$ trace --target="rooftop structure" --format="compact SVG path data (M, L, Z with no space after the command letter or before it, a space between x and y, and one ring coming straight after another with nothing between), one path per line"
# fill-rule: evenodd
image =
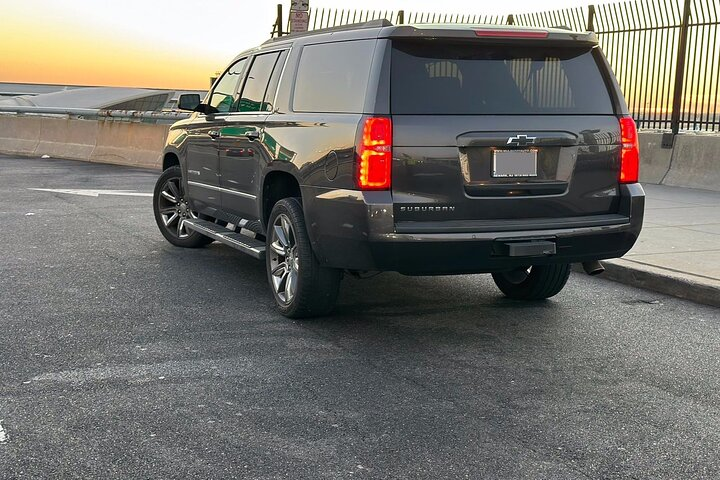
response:
M175 109L179 95L185 93L198 93L203 97L205 92L201 91L181 91L171 90L116 87L91 87L27 84L0 83L0 106L26 106L115 110L157 111Z

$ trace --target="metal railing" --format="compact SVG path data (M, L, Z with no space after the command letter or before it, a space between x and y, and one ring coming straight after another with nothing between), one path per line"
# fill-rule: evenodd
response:
M312 30L348 24L364 22L381 19L386 19L394 24L417 23L445 23L494 24L505 23L506 16L431 13L417 12L407 12L400 10L396 12L387 10L352 10L323 8L310 11L309 29Z
M680 129L687 130L720 131L720 115L717 110L720 99L720 5L718 0L640 0L503 16L427 13L420 12L320 9L311 10L309 29L318 29L384 18L395 24L420 23L504 24L543 27L567 27L577 31L593 31L597 33L600 44L618 79L632 113L641 128L671 130L675 135ZM282 34L283 17L280 10L274 34Z
M12 106L2 105L0 108L0 114L19 114L42 115L64 116L89 119L110 119L114 120L156 123L174 123L175 121L189 117L190 113L182 112L146 111L124 110L109 110L81 108L42 107L32 106Z
M690 130L720 131L720 117L717 112L720 99L720 51L718 47L720 18L718 14L720 7L717 0L640 0L515 16L516 24L548 27L562 23L576 30L585 29L595 31L601 45L621 85L630 110L642 128L669 129L675 134L681 129Z

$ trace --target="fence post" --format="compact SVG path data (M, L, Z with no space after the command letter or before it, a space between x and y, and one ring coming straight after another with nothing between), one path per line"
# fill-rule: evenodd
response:
M398 24L404 24L404 10L400 10L398 11L397 20Z
M680 33L675 74L675 81L673 99L671 122L671 128L673 137L678 134L679 128L682 104L682 97L684 84L686 56L687 56L687 41L690 11L690 4L691 0L684 0L683 14L680 29Z
M595 6L591 4L588 7L587 30L588 31L595 31L594 24L595 10Z
M283 35L283 29L282 22L283 24L282 4L277 4L277 15L276 20L273 26L273 30L271 34L271 37L277 33L277 36L280 37Z
M513 14L509 14L507 18L507 24L510 25L514 25L515 23L514 19L514 15Z

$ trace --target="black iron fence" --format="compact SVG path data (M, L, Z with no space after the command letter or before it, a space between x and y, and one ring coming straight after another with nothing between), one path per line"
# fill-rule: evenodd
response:
M318 29L385 18L395 24L422 23L508 24L543 27L563 26L579 31L590 30L597 33L601 46L614 70L627 100L630 110L641 128L672 130L674 134L681 130L720 131L720 115L718 110L720 94L720 0L639 0L619 3L610 3L542 12L502 16L391 11L316 9L310 11L309 29ZM280 11L272 34L281 36L287 29Z
M719 46L720 4L717 0L639 0L532 14L515 15L514 22L521 25L549 27L555 25L564 25L577 30L591 30L597 33L601 46L614 70L628 102L628 106L642 128L671 129L675 134L679 129L694 130L720 131L720 117L717 112L720 98L720 50Z

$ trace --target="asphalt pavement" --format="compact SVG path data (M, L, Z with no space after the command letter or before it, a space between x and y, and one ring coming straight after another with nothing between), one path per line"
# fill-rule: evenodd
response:
M150 197L131 195L151 192L158 172L78 161L0 158L0 478L239 478L262 479L287 478L533 478L719 478L720 470L720 310L574 272L566 289L551 300L528 304L503 298L489 276L418 277L384 274L365 280L345 277L336 313L320 320L290 321L276 313L262 263L220 244L187 251L168 245L154 225Z

